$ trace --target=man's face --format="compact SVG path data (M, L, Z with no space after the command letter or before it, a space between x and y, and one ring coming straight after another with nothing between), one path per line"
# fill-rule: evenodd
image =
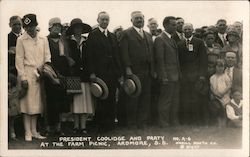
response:
M62 29L61 25L58 23L59 24L55 24L51 27L50 32L52 34L57 34L61 33Z
M176 19L177 28L176 28L179 33L182 33L183 30L181 29L183 29L184 21L183 19L178 19L177 21Z
M239 38L236 36L231 34L227 36L229 43L235 43Z
M149 22L148 27L150 31L150 32L154 32L158 30L157 29L158 25L156 20L153 20Z
M105 13L101 13L98 18L97 20L99 24L100 27L104 29L106 29L108 27L110 18L109 19L109 15Z
M183 32L186 38L190 38L192 35L193 31L193 27L191 25L187 25L183 27Z
M220 21L220 23L219 21L217 25L218 31L219 33L224 34L227 28L226 22L224 21Z
M231 67L235 65L236 63L236 54L232 52L227 52L225 58L226 63L228 67Z
M21 29L22 25L21 19L18 18L18 19L13 20L10 24L10 26L12 30L12 32L17 33L15 34L20 34L21 33Z
M133 25L134 26L138 28L142 28L144 25L144 15L141 13L136 13L134 14L133 15L131 20Z
M176 32L176 20L173 19L169 21L171 22L166 26L166 31L171 34L174 34L172 33Z
M235 29L236 29L239 34L242 32L242 24L238 22L234 24Z
M237 104L238 103L242 100L242 94L240 92L236 91L235 93L234 91L233 98Z

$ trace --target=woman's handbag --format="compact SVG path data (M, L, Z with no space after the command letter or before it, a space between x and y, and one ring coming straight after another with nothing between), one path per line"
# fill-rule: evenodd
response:
M65 77L61 79L63 81L61 81L64 85L65 89L66 87L66 92L69 94L78 94L82 93L81 84L81 82L80 77L68 76L66 77Z

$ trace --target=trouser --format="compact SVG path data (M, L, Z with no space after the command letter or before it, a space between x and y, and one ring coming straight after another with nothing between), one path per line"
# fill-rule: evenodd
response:
M137 97L132 97L128 98L126 107L127 109L127 122L128 126L135 126L139 127L147 125L149 117L150 109L151 95L151 78L149 74L149 73L145 72L147 73L136 74L138 77L140 79L142 88L141 89L141 94Z
M169 124L178 125L179 123L178 113L179 109L179 85L180 87L179 82L169 82L166 84L161 84L160 91L159 102L158 106L159 118L159 125L165 126Z

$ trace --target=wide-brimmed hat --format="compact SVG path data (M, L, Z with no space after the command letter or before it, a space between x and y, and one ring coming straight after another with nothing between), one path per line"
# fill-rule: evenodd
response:
M136 75L132 74L132 75L127 76L123 84L123 88L127 95L128 95L132 97L136 97L140 95L141 91L141 83L139 79Z
M54 18L51 18L49 21L49 28L51 28L56 24L60 24L62 28L61 19L57 17Z
M82 34L87 33L88 33L92 30L91 26L85 23L84 24L80 18L76 18L71 21L70 26L67 31L66 33L69 35L72 35L73 34L73 30L76 25L80 25L82 28Z
M36 15L34 14L26 14L28 15L24 15L24 17L22 19L23 27L25 28L29 26L37 26L38 24L36 17Z
M109 90L105 82L101 79L97 77L96 77L95 81L93 81L90 85L90 89L92 94L96 97L101 99L105 99L107 98L109 94Z

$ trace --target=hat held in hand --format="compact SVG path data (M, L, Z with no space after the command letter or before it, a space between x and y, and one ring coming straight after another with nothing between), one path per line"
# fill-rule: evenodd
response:
M101 79L97 77L96 77L95 81L93 81L90 85L90 89L92 94L96 97L102 99L106 99L108 97L109 93L108 87L107 86L105 82Z
M128 76L127 77L124 82L123 87L123 88L127 95L131 96L132 97L136 97L140 95L141 91L141 83L139 79L136 75L133 74Z

